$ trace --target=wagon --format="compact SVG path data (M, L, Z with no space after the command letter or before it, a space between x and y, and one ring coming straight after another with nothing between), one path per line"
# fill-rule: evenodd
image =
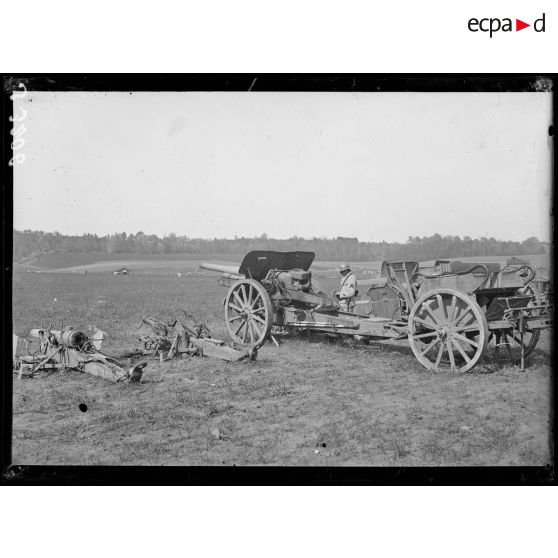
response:
M200 268L221 272L220 284L230 287L224 302L227 327L234 343L260 345L271 336L273 326L291 330L303 330L337 336L347 336L362 342L406 339L419 362L430 370L467 371L474 367L483 356L524 365L526 357L533 351L539 340L541 330L551 326L551 292L547 289L544 293L534 286L535 272L528 262L513 258L504 264L496 263L437 260L428 264L420 264L414 261L386 261L382 263L380 277L367 282L366 296L357 301L355 311L347 312L341 309L333 297L321 291L313 279L310 268L315 256L313 252L288 252L254 251L247 254L239 267L202 264Z

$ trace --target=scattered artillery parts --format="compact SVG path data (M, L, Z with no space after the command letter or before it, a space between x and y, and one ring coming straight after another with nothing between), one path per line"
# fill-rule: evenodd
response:
M16 357L17 338L14 334L14 346L13 353L14 363L20 379L24 376L32 376L40 372L64 369L71 369L97 376L116 383L123 382L138 383L142 376L143 370L147 363L143 362L128 368L117 360L104 354L100 350L100 343L97 339L94 345L87 335L80 331L76 331L71 328L67 328L63 330L41 329L31 329L30 337L39 342L39 348L34 352L27 355Z
M195 322L191 328L178 320L167 323L149 316L143 316L141 325L149 326L152 334L142 335L139 339L142 345L141 354L154 357L158 355L161 361L176 358L180 358L185 355L209 356L230 362L236 362L244 360L256 361L258 348L261 344L254 343L250 345L237 348L225 346L223 341L212 338L209 330L206 325ZM184 313L186 318L193 319L188 314Z
M39 348L32 353L28 351L28 355L17 356L18 336L13 334L13 364L20 380L23 376L31 377L38 373L63 369L71 369L103 378L113 382L139 382L147 361L128 367L120 361L101 352L100 347L106 334L97 328L91 338L81 331L67 328L63 330L41 329L32 329L29 335L31 339L38 342ZM191 327L177 320L170 323L165 323L150 316L143 316L141 325L148 325L151 329L151 333L140 337L142 348L123 356L128 359L145 356L158 357L161 362L174 358L180 358L184 356L208 356L231 362L256 360L259 345L255 344L232 347L226 347L223 341L212 338L209 329L203 324L194 323ZM185 313L185 317L192 318ZM28 348L27 342L23 340Z

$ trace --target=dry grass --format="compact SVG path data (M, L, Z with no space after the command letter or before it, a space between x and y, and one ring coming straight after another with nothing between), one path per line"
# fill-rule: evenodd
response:
M140 385L117 385L71 371L14 382L13 462L18 464L153 465L384 465L397 466L474 465L544 465L550 463L551 376L548 351L549 339L546 334L527 371L485 363L467 374L435 374L422 369L407 347L361 346L293 339L277 347L266 345L254 364L229 364L217 360L193 358L163 364L150 362ZM131 347L136 337L135 330L143 312L167 318L183 307L204 319L217 336L225 337L221 302L226 291L203 278L21 274L14 277L14 330L21 335L33 326L66 323L80 328L94 323L112 335L105 349L114 355ZM80 402L88 405L85 414L78 409Z

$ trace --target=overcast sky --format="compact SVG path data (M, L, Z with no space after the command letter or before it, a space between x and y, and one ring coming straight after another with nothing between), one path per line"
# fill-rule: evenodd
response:
M551 93L426 93L154 93L32 92L15 106L27 110L24 152L27 161L14 167L14 227L74 234L89 233L139 232L211 238L267 234L272 237L355 236L362 240L404 241L409 237L436 233L476 237L484 235L520 241L530 236L549 238L551 170Z

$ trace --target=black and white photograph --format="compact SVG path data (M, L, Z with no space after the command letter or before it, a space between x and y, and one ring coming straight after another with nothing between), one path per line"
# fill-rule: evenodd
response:
M141 87L108 87L94 76L74 87L11 77L13 201L11 464L21 466L97 466L264 467L319 468L552 467L552 284L553 81L546 77L486 80L469 87L439 76L412 88L406 78L386 89L380 78L359 88L359 77L342 77L342 87L331 87L327 78L298 76L301 87L262 76L237 76L200 89L185 77L181 89L144 76Z

